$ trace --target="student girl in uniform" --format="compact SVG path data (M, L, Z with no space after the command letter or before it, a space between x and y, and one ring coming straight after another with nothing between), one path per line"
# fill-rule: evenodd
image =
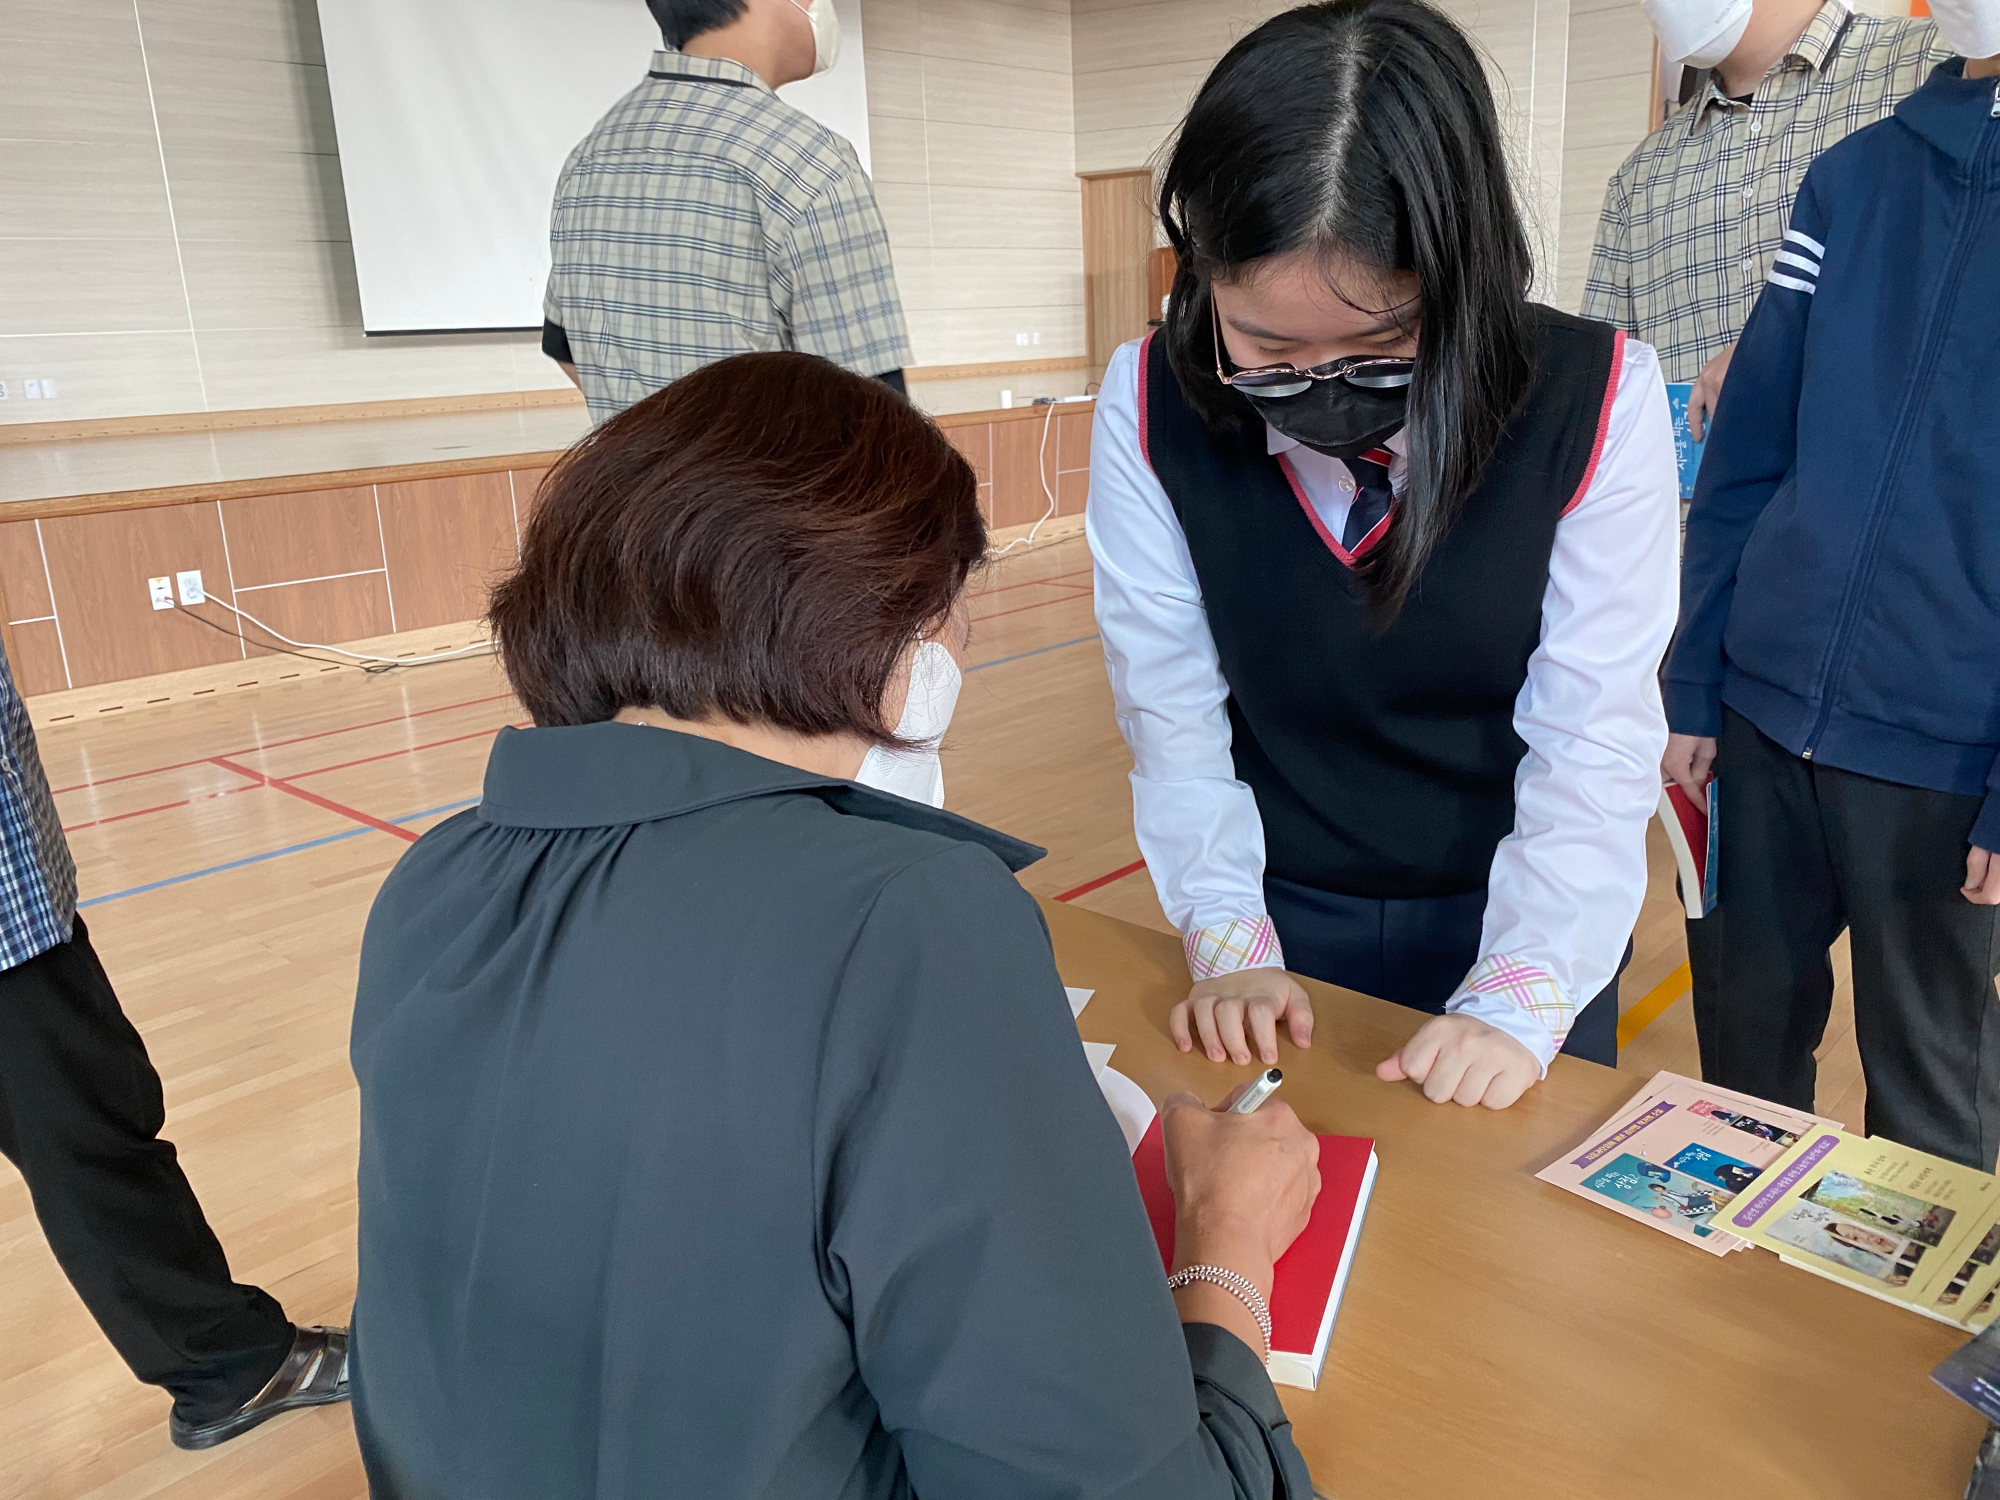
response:
M1677 483L1665 388L1651 347L1528 300L1532 252L1510 188L1494 103L1477 53L1452 21L1419 0L1336 0L1281 13L1230 49L1193 102L1161 181L1160 214L1179 264L1163 328L1112 357L1097 408L1088 517L1097 609L1119 721L1132 755L1136 834L1166 911L1183 934L1194 985L1169 1022L1177 1043L1221 1061L1275 1060L1277 1024L1308 1046L1313 1014L1290 969L1431 1014L1377 1074L1417 1082L1433 1101L1506 1108L1539 1079L1557 1051L1616 1062L1616 981L1646 884L1645 825L1658 801L1665 728L1655 673L1675 621Z

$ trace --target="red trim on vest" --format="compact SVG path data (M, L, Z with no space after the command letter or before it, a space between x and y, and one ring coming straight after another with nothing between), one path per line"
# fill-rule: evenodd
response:
M1316 509L1311 503L1286 453L1275 455L1280 468L1313 529L1325 545L1344 566L1352 569L1379 543L1388 530L1394 510L1385 514L1351 552L1330 532Z
M1610 418L1620 384L1626 335L1622 329L1614 333L1614 343L1609 375L1603 397L1592 452L1576 492L1560 513L1559 519L1568 515L1581 503L1594 479L1607 441Z
M1152 465L1149 442L1148 394L1150 345L1158 330L1150 330L1142 340L1137 362L1137 388L1136 405L1138 442L1142 456L1150 469Z

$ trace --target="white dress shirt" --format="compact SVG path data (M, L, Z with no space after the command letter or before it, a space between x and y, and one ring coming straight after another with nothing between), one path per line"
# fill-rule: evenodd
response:
M1496 1026L1526 1045L1546 1070L1578 1010L1613 980L1646 888L1645 828L1657 805L1666 729L1656 675L1677 611L1678 478L1666 393L1654 349L1626 339L1601 457L1586 490L1557 525L1544 596L1542 634L1514 709L1514 727L1528 748L1515 777L1515 826L1494 851L1478 961L1446 1008ZM1133 757L1134 831L1168 918L1182 931L1197 975L1284 963L1264 907L1264 833L1251 789L1234 775L1225 683L1187 544L1171 505L1141 450L1137 427L1139 343L1116 351L1104 377L1093 428L1087 531L1095 565L1095 603L1119 725ZM1289 464L1329 534L1340 537L1355 488L1346 464L1269 431L1269 450ZM1390 441L1392 488L1401 490L1402 435Z

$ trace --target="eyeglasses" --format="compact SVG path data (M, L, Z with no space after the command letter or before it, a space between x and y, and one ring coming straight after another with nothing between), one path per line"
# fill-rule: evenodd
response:
M1217 379L1224 384L1253 395L1276 398L1292 397L1309 390L1314 382L1337 379L1362 389L1385 390L1406 387L1411 383L1414 367L1413 359L1358 356L1341 358L1302 370L1287 362L1226 373L1223 367L1225 358L1219 313L1210 297Z

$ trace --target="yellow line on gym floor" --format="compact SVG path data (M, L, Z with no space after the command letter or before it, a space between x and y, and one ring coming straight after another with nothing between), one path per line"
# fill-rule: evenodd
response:
M1691 973L1688 963L1683 963L1622 1015L1618 1028L1618 1042L1621 1047L1626 1046L1691 988Z

